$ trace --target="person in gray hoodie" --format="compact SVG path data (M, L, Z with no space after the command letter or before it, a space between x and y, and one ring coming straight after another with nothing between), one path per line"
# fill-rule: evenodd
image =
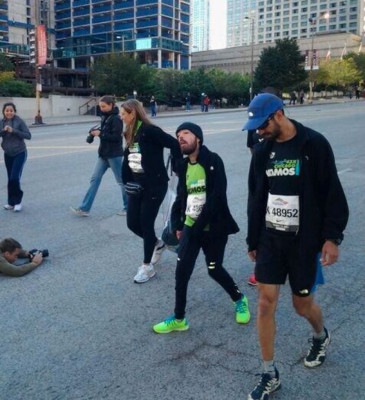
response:
M4 151L4 157L8 178L8 204L4 205L5 210L13 210L17 212L21 211L22 205L23 191L21 190L20 181L24 165L27 158L27 151L24 139L31 140L31 134L26 124L20 117L16 115L16 108L14 104L9 102L4 104L2 111L4 117L0 122L0 136L3 140L1 145Z

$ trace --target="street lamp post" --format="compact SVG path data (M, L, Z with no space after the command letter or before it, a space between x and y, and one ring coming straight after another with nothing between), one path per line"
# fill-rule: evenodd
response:
M316 20L312 18L309 19L310 24L311 36L311 56L310 54L311 59L310 64L309 83L309 103L313 103L313 88L314 84L313 79L313 70L314 62L313 64L314 54L314 30L313 28L316 22Z
M311 39L311 59L310 63L309 84L309 103L313 103L313 97L314 77L313 70L318 68L318 65L314 67L314 45L315 27L317 20L318 19L324 18L325 19L329 19L329 13L327 12L322 12L318 18L313 18L309 18L310 27Z
M251 26L251 51L250 70L250 90L249 88L250 96L250 101L252 100L253 96L253 64L254 44L254 29L255 19L252 17L246 16L245 19L250 20Z

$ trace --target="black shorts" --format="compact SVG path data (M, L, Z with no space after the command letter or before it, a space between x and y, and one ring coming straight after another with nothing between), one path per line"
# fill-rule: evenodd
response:
M284 284L288 275L289 281L293 294L304 297L309 295L314 292L316 283L317 267L317 251L304 251L300 248L299 237L288 235L280 235L265 229L261 234L257 250L255 272L256 280L261 283L268 284Z

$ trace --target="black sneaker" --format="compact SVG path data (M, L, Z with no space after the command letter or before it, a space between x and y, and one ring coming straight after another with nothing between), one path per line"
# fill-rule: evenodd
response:
M275 377L273 377L268 373L262 373L260 381L253 391L248 395L248 400L267 400L270 394L280 389L281 385L279 378L279 373L275 367Z
M304 359L304 366L311 368L319 366L325 361L326 355L326 349L330 342L330 335L327 329L324 328L326 335L325 339L317 339L313 338L311 339L312 345L308 351L307 355Z

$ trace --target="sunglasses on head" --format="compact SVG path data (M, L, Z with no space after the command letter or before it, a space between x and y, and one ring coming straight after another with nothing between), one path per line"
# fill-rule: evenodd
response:
M275 116L276 110L274 113L270 114L268 118L266 119L264 123L259 126L259 127L255 129L257 130L261 130L265 129L268 125L270 121Z

